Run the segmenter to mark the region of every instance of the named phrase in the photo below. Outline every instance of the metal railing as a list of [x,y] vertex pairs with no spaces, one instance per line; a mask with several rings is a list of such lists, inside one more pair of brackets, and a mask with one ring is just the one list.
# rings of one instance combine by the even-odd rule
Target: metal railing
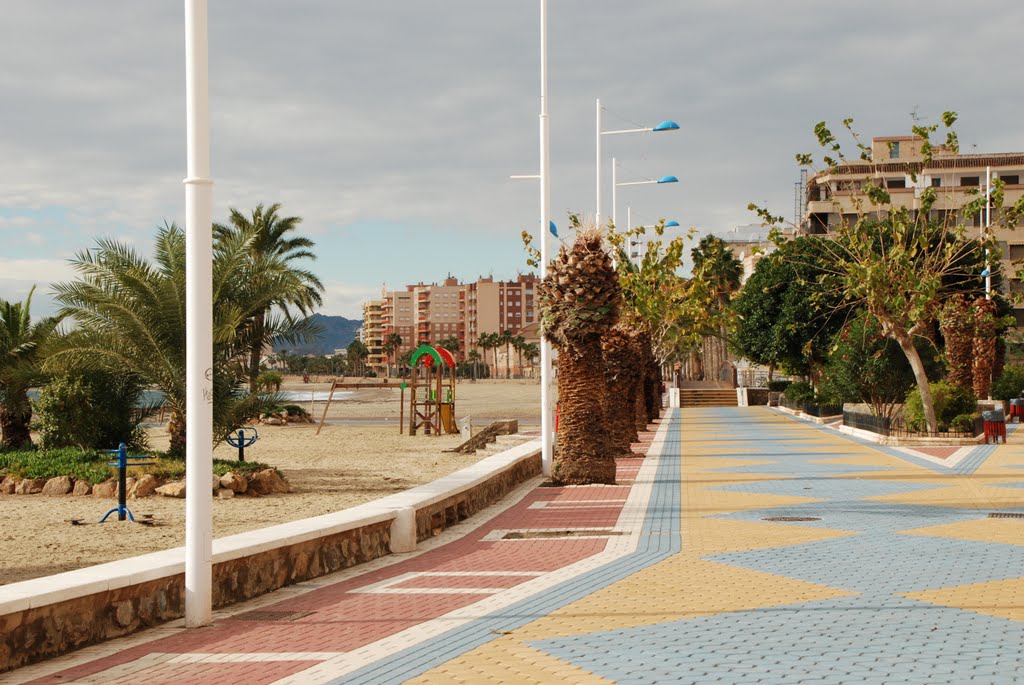
[[800,411],[811,416],[818,417],[836,416],[844,413],[842,409],[841,405],[835,405],[815,403],[800,401],[794,401],[787,399],[783,394],[780,400],[780,405],[786,408],[796,411]]
[[909,426],[903,418],[887,418],[856,412],[843,411],[843,424],[850,427],[868,431],[887,437],[923,437],[946,438],[971,438],[981,435],[984,431],[982,418],[975,418],[971,431],[946,431],[932,432]]

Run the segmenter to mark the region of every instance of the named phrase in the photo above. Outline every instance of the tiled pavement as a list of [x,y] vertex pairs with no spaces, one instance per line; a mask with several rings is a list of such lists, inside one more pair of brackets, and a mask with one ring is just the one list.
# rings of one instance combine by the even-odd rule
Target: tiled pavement
[[[1024,438],[1012,434],[1009,446],[978,448],[952,468],[896,450],[875,447],[761,408],[686,409],[665,418],[646,458],[620,461],[618,487],[523,488],[504,511],[468,522],[476,528],[459,538],[449,532],[416,553],[291,588],[219,615],[212,628],[185,631],[173,625],[0,677],[0,683],[464,683],[1024,683],[1024,519],[988,518],[988,512],[1024,512]],[[504,539],[508,532],[568,531],[577,535]]]

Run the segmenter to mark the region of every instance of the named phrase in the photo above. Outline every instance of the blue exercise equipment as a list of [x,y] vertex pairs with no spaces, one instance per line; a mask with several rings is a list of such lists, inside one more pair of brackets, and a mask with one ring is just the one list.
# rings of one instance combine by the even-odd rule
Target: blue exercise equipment
[[128,456],[125,443],[120,443],[117,450],[106,450],[105,453],[117,454],[117,461],[107,463],[108,465],[117,467],[119,472],[118,506],[110,510],[100,519],[99,523],[103,523],[112,514],[116,512],[120,521],[128,520],[135,524],[135,519],[126,505],[127,490],[126,481],[126,471],[129,466],[142,466],[151,465],[156,462],[141,462],[128,460],[148,459],[150,456]]
[[[258,439],[258,432],[253,426],[244,426],[238,430],[237,435],[229,435],[225,437],[226,442],[233,447],[238,448],[238,461],[244,462],[244,448],[250,446]],[[246,429],[252,432],[251,437],[245,435]]]

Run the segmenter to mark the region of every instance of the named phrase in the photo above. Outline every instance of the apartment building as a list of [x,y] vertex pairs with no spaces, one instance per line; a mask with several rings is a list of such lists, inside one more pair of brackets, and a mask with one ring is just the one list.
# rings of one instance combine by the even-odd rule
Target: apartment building
[[[829,234],[845,223],[856,219],[858,201],[864,199],[861,191],[869,180],[881,181],[891,196],[893,206],[916,210],[920,207],[921,195],[925,188],[936,188],[938,198],[931,211],[934,218],[953,217],[964,204],[977,197],[967,191],[986,192],[987,174],[1004,182],[1005,206],[1013,205],[1024,193],[1024,153],[956,154],[943,146],[933,146],[933,159],[925,164],[921,150],[923,139],[913,136],[873,137],[870,162],[851,162],[833,171],[816,175],[808,180],[805,209],[800,228],[804,234]],[[1009,228],[993,229],[1004,257],[1000,265],[1004,280],[1004,290],[1012,296],[1024,291],[1012,262],[1024,258],[1024,230]],[[1024,305],[1013,302],[1018,327],[1024,326]],[[982,217],[975,217],[972,225],[982,231]]]
[[382,314],[384,301],[380,298],[363,303],[363,312],[362,341],[367,348],[368,352],[366,363],[368,369],[374,371],[383,370],[385,362],[385,357],[383,349],[383,337]]
[[[462,283],[450,275],[439,284],[418,283],[406,286],[405,290],[383,292],[379,301],[381,313],[380,339],[383,343],[391,333],[397,333],[403,342],[394,356],[399,357],[423,343],[437,345],[443,340],[455,338],[458,342],[457,358],[462,361],[469,350],[478,349],[479,335],[487,333],[501,333],[508,329],[515,335],[522,335],[529,342],[540,342],[536,324],[535,293],[537,278],[534,274],[519,274],[515,280],[495,281],[493,277],[479,278],[474,282]],[[374,371],[385,372],[386,356],[382,353],[375,361]],[[374,313],[368,302],[364,307],[364,318]],[[372,335],[373,325],[363,327]],[[493,367],[492,353],[489,361]]]

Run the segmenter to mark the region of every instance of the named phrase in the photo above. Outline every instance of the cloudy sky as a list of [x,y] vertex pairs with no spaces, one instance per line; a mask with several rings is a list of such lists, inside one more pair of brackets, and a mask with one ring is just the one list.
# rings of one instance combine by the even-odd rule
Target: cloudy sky
[[[538,183],[507,178],[538,172],[539,4],[536,0],[341,2],[334,0],[210,0],[210,81],[215,221],[233,207],[248,211],[258,203],[281,202],[319,246],[315,268],[327,286],[324,313],[360,317],[360,302],[387,285],[490,274],[505,279],[526,268],[519,234],[538,225]],[[675,174],[680,184],[619,188],[620,224],[629,204],[636,224],[666,217],[710,233],[754,221],[745,205],[754,200],[789,218],[793,213],[794,153],[814,150],[811,130],[815,122],[852,116],[865,137],[909,133],[912,113],[931,122],[947,108],[961,113],[959,131],[964,152],[1024,151],[1024,94],[1016,84],[1018,31],[1024,24],[1024,3],[1007,1],[830,3],[799,0],[549,0],[552,215],[562,227],[569,212],[594,212],[594,98],[603,99],[605,129],[651,125],[663,119],[677,119],[682,129],[672,133],[605,137],[605,214],[611,209],[610,159],[620,159],[620,182]],[[35,0],[4,5],[0,42],[0,298],[19,298],[37,284],[36,313],[50,310],[49,283],[72,277],[66,259],[104,235],[149,251],[154,227],[166,221],[183,222],[185,153],[183,6],[172,0]]]

